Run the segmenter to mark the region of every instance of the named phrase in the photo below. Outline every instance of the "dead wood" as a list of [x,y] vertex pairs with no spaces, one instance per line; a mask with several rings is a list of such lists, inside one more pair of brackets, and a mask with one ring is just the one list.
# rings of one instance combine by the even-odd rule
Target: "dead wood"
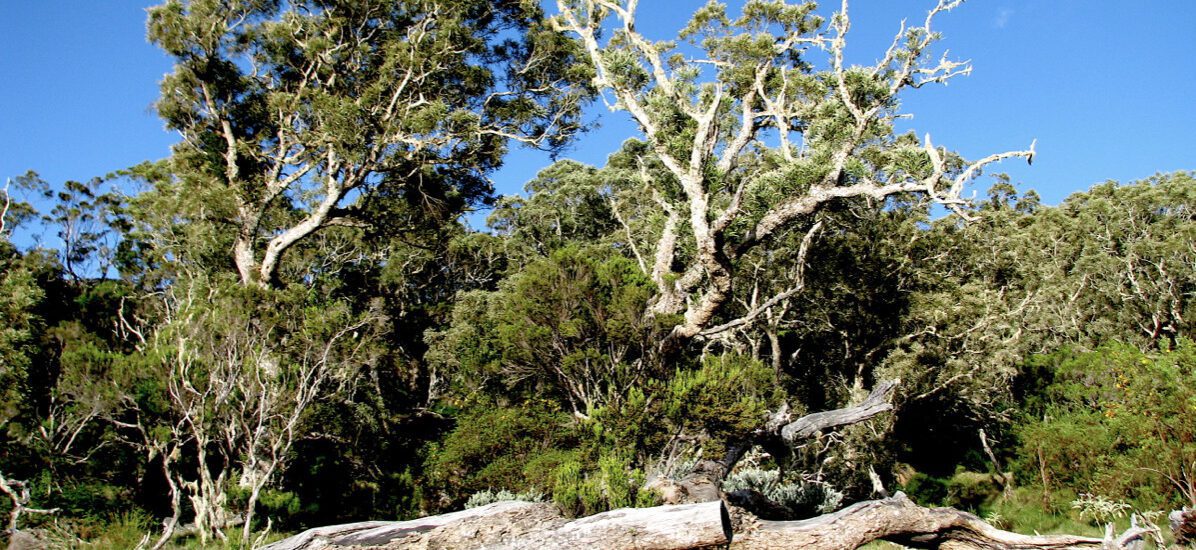
[[616,510],[574,520],[564,519],[552,504],[508,501],[438,516],[399,522],[366,522],[313,529],[270,545],[262,550],[420,550],[443,549],[482,550],[598,549],[685,550],[728,546],[740,550],[756,550],[802,548],[808,550],[839,550],[857,548],[872,541],[885,540],[908,547],[956,550],[1046,550],[1079,549],[1126,550],[1139,547],[1152,530],[1133,527],[1117,538],[1110,532],[1104,539],[1066,535],[1029,536],[1000,530],[971,514],[950,508],[926,508],[916,505],[900,492],[893,497],[857,503],[837,512],[802,521],[766,521],[735,507],[731,513],[722,501],[684,505]]
[[950,508],[924,508],[913,503],[901,492],[893,497],[858,503],[833,513],[801,521],[748,521],[747,532],[736,533],[731,547],[738,550],[756,550],[802,548],[808,550],[838,550],[855,548],[876,540],[884,540],[908,547],[962,550],[1025,550],[1098,548],[1121,548],[1121,546],[1104,546],[1107,541],[1097,538],[1065,535],[1031,536],[999,530],[974,515]]
[[730,519],[721,501],[684,505],[633,509],[624,508],[570,521],[563,518],[552,504],[508,501],[463,511],[404,522],[367,522],[314,529],[268,546],[262,550],[310,550],[344,548],[410,549],[451,548],[457,549],[524,550],[552,548],[634,548],[646,550],[667,550],[683,548],[704,548],[728,544],[731,536]]
[[812,437],[824,430],[859,423],[892,409],[892,404],[888,401],[899,382],[895,379],[878,383],[867,398],[861,403],[843,408],[809,414],[783,426],[780,431],[781,437],[791,445],[801,440]]

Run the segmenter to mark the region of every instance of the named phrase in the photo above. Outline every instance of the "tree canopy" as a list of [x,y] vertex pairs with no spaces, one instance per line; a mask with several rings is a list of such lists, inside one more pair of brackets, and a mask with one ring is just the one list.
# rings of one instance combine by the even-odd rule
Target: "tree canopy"
[[394,230],[393,220],[382,219],[387,203],[409,203],[433,218],[449,219],[463,207],[488,198],[491,186],[484,176],[499,165],[511,139],[552,149],[579,129],[579,103],[587,94],[585,65],[575,64],[576,46],[545,26],[539,7],[527,2],[507,1],[283,2],[250,0],[230,2],[175,0],[149,10],[148,37],[176,60],[174,71],[163,80],[158,110],[169,126],[184,136],[171,159],[172,177],[206,201],[209,214],[236,228],[231,234],[233,257],[242,283],[274,284],[282,254],[318,231],[331,226],[379,226]]

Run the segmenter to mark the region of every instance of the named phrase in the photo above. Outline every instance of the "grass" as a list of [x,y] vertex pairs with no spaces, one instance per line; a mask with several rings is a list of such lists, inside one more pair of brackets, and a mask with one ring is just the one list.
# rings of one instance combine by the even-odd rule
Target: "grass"
[[[99,550],[127,550],[136,548],[144,541],[146,547],[152,546],[160,534],[160,526],[142,512],[131,512],[112,517],[108,522],[99,523],[59,524],[49,524],[39,528],[41,541],[47,548],[60,549]],[[213,539],[204,545],[198,537],[192,535],[175,537],[165,546],[165,550],[226,550],[240,548],[241,529],[231,528],[224,531],[228,543]],[[263,545],[281,540],[294,533],[271,532],[262,541]]]

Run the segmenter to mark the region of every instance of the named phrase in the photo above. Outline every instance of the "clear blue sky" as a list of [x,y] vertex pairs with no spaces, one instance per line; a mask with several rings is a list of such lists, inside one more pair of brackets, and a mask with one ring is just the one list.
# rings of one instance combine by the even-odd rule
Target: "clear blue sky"
[[[1037,137],[1039,155],[1031,168],[1018,161],[1001,166],[1029,188],[1037,189],[1049,204],[1106,179],[1129,181],[1164,171],[1196,169],[1196,2],[1100,0],[974,0],[939,19],[938,26],[953,57],[973,60],[974,72],[943,87],[921,89],[905,96],[906,111],[915,114],[908,126],[971,158],[1002,150],[1022,148]],[[33,168],[54,185],[68,179],[83,180],[143,161],[165,157],[176,137],[165,131],[152,109],[158,82],[170,66],[169,59],[144,40],[145,0],[70,1],[60,0],[0,0],[0,177],[11,177]],[[853,25],[848,48],[848,62],[869,63],[881,55],[902,17],[919,22],[932,1],[856,0],[852,5]],[[603,127],[584,137],[566,156],[597,165],[626,138],[637,134],[624,113],[609,114],[596,107],[591,113]],[[641,28],[653,38],[669,39],[701,0],[641,0]],[[513,193],[549,161],[543,154],[517,150],[495,179],[500,192]]]

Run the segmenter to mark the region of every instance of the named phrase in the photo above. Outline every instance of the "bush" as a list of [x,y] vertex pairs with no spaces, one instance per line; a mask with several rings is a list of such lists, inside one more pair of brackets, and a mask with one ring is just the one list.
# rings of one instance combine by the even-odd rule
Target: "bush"
[[561,449],[576,445],[571,417],[546,403],[537,401],[509,407],[478,406],[458,417],[457,426],[441,443],[432,447],[426,466],[428,477],[437,484],[454,507],[463,503],[467,495],[487,490],[521,491],[529,487],[547,488],[544,474],[528,467],[532,464],[549,465],[567,460]]
[[704,431],[716,446],[722,446],[726,440],[737,438],[759,427],[766,414],[769,404],[780,401],[772,370],[759,361],[747,356],[732,354],[705,357],[697,369],[679,370],[668,384],[665,394],[664,415],[672,422],[690,432]]
[[1002,489],[995,474],[966,471],[960,471],[947,480],[945,485],[947,492],[946,504],[958,508],[978,512],[992,504],[1001,497]]
[[839,508],[842,503],[844,494],[825,483],[805,481],[785,482],[782,478],[779,470],[766,470],[754,468],[742,468],[733,472],[724,479],[722,486],[723,491],[730,492],[741,490],[755,490],[774,503],[788,509],[792,514],[792,519],[811,517],[821,514],[829,513]]
[[544,494],[537,491],[515,492],[504,490],[492,491],[491,489],[472,494],[464,505],[466,509],[479,507],[498,502],[508,501],[541,502],[544,500]]
[[942,506],[947,502],[948,494],[947,481],[942,478],[932,476],[917,471],[903,487],[904,492],[915,502],[924,506]]
[[645,477],[641,469],[632,468],[629,454],[613,451],[599,458],[596,470],[587,472],[579,461],[572,460],[562,464],[555,473],[555,481],[553,489],[553,500],[566,515],[574,517],[586,516],[618,508],[656,506],[659,502],[658,496],[652,491],[644,488]]
[[1174,349],[1148,354],[1126,344],[1109,344],[1086,354],[1057,354],[1048,358],[1055,368],[1055,381],[1045,389],[1044,414],[1023,421],[1017,429],[1021,444],[1019,470],[1021,478],[1044,484],[1044,495],[1062,487],[1133,503],[1140,509],[1156,509],[1196,504],[1196,493],[1179,487],[1196,487],[1191,465],[1196,463],[1196,344],[1182,338]]

